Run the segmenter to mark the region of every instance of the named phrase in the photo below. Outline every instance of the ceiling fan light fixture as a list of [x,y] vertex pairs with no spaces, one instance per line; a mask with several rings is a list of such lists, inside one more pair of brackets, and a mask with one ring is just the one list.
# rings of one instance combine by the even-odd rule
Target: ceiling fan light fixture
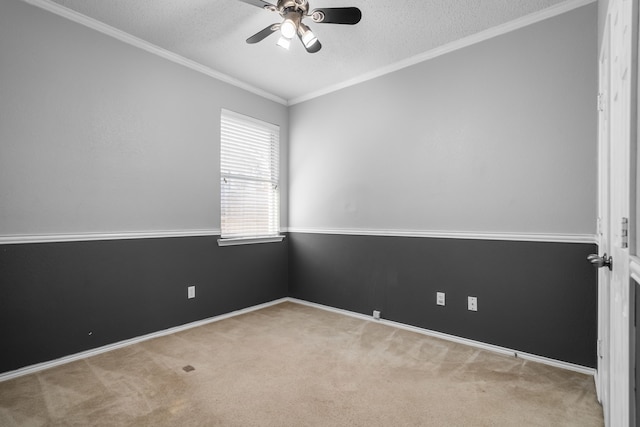
[[280,29],[281,35],[285,38],[290,40],[291,39],[295,36],[297,29],[297,27],[294,21],[290,19],[285,19],[285,21],[281,24]]
[[316,35],[302,21],[306,18],[310,18],[317,23],[352,25],[357,24],[362,19],[362,12],[356,7],[332,7],[317,9],[310,11],[309,0],[271,0],[278,2],[274,5],[264,0],[240,0],[279,14],[282,19],[281,23],[273,24],[250,37],[245,41],[249,44],[256,44],[275,32],[280,32],[279,39],[276,44],[285,49],[289,50],[292,38],[298,37],[308,53],[316,53],[321,50],[322,45]]
[[314,45],[318,42],[318,38],[311,32],[309,32],[305,34],[302,39],[304,46],[308,48]]
[[291,39],[289,39],[283,36],[281,36],[278,41],[277,44],[279,46],[285,49],[285,50],[289,50],[291,42]]
[[298,34],[302,42],[307,49],[312,46],[319,41],[318,40],[314,33],[304,23],[300,23],[298,27]]

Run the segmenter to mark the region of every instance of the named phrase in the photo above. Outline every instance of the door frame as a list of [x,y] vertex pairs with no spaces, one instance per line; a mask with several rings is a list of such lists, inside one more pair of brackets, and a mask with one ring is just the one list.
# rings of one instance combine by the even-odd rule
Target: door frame
[[[637,204],[637,158],[638,94],[637,90],[638,50],[638,0],[610,0],[607,7],[603,44],[599,57],[599,91],[606,92],[604,109],[599,120],[599,156],[610,155],[609,159],[599,158],[599,196],[598,215],[609,214],[609,218],[598,232],[600,251],[607,250],[613,257],[613,270],[611,274],[599,273],[599,287],[608,286],[608,291],[599,293],[599,309],[604,306],[609,313],[599,312],[599,340],[603,339],[603,358],[598,357],[598,371],[596,383],[603,406],[606,426],[624,427],[636,424],[636,388],[634,371],[636,366],[635,343],[635,284],[640,278],[640,260],[637,256],[636,208]],[[623,226],[623,219],[627,220],[627,231]],[[603,71],[603,59],[606,67]]]

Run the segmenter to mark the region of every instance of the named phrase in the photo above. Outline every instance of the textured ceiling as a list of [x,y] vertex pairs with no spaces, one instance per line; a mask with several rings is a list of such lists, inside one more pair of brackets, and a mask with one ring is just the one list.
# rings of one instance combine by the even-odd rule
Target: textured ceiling
[[577,1],[549,0],[409,0],[397,1],[335,0],[310,0],[310,8],[355,6],[361,9],[363,17],[358,25],[315,24],[309,19],[305,20],[321,41],[323,48],[316,54],[308,54],[299,42],[293,43],[290,50],[286,51],[276,46],[277,33],[257,44],[251,45],[245,43],[246,38],[268,26],[281,20],[279,15],[237,0],[53,0],[54,2],[130,34],[148,42],[286,100],[295,100],[429,51],[452,42],[548,8]]

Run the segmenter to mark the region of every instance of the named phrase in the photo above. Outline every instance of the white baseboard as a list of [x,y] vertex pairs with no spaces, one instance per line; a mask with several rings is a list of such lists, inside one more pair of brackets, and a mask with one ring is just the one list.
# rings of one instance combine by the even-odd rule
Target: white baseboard
[[544,364],[577,372],[595,377],[596,371],[595,369],[501,347],[451,335],[383,319],[375,320],[370,316],[289,297],[286,297],[269,302],[175,327],[122,341],[49,361],[25,367],[0,374],[0,382],[5,381],[65,364],[149,340],[241,315],[286,302],[296,303],[360,319],[378,322],[393,327],[479,348],[504,355],[508,355]]
[[0,374],[0,382],[6,381],[11,379],[30,374],[75,361],[93,356],[128,346],[152,339],[168,335],[189,329],[237,316],[286,302],[288,298],[280,299],[239,310],[186,324],[118,342],[53,360],[29,366]]
[[452,335],[408,325],[401,323],[383,319],[376,320],[371,316],[310,302],[293,298],[285,298],[290,302],[296,303],[316,308],[365,320],[373,321],[397,328],[441,339],[482,349],[496,353],[507,355],[548,365],[588,375],[595,376],[596,370],[592,368],[553,359],[520,351],[468,339]]

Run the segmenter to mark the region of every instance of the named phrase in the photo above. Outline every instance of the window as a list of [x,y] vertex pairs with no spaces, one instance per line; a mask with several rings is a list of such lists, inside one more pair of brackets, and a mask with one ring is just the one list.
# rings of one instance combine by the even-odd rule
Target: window
[[223,109],[221,115],[221,154],[220,158],[221,182],[221,238],[219,245],[282,240],[279,231],[279,127],[236,113]]

